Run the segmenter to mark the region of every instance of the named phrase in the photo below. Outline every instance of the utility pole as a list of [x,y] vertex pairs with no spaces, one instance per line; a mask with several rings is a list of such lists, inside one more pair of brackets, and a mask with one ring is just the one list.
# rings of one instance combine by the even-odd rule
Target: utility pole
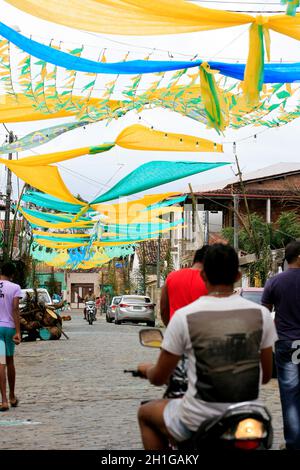
[[[5,215],[4,228],[3,239],[4,243],[3,244],[3,259],[6,260],[9,258],[9,251],[10,229],[10,220],[11,204],[12,182],[11,172],[9,168],[7,168],[7,175],[6,192]],[[14,142],[14,135],[12,131],[9,131],[8,140],[9,144]],[[12,153],[8,153],[8,160],[12,160]]]
[[[199,233],[198,231],[199,246],[203,246],[204,242],[203,231],[203,227],[201,223],[198,211],[197,204],[197,200],[193,191],[192,185],[190,183],[188,184],[192,200],[193,211],[195,215],[198,226]],[[196,242],[197,240],[197,236],[196,237]],[[196,234],[197,235],[197,231]]]
[[204,232],[204,244],[207,245],[209,244],[209,211],[207,210],[205,210],[204,217],[205,215]]
[[233,197],[234,210],[233,214],[234,222],[234,236],[233,245],[236,251],[238,251],[239,247],[238,239],[239,225],[238,219],[239,201],[239,196],[236,194],[234,194]]
[[157,271],[157,288],[160,288],[160,275],[161,277],[160,267],[161,259],[160,261],[161,253],[161,234],[160,232],[158,236],[157,247],[157,267],[156,265]]

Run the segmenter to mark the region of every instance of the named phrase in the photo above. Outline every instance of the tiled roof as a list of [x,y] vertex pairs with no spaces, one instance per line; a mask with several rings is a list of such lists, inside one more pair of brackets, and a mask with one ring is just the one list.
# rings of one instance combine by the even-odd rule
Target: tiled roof
[[[149,240],[138,244],[136,250],[138,257],[140,263],[143,259],[143,246],[145,251],[146,265],[157,265],[157,240]],[[169,246],[169,239],[162,238],[160,242],[160,258],[165,260]]]
[[[256,189],[258,188],[253,189],[245,187],[245,193],[248,198],[255,198],[266,197],[277,198],[281,199],[284,198],[295,199],[295,200],[300,198],[300,195],[295,194],[295,191],[278,189],[277,190],[271,189]],[[243,194],[241,188],[238,186],[232,186],[230,185],[222,189],[208,191],[196,193],[194,193],[198,195],[209,196],[225,197],[232,196],[232,194]]]
[[[293,173],[300,173],[300,162],[284,162],[280,163],[255,170],[255,171],[243,174],[243,179],[244,183],[256,180],[262,179],[266,179],[275,176],[285,175]],[[239,177],[235,177],[224,180],[210,183],[205,185],[198,186],[192,187],[195,194],[207,192],[215,192],[222,189],[226,188],[239,182]]]

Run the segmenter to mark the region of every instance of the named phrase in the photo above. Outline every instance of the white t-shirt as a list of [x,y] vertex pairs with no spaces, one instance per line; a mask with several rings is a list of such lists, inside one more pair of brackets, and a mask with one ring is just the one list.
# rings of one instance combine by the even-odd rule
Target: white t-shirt
[[172,318],[166,330],[162,348],[170,353],[180,356],[186,354],[188,358],[188,389],[180,404],[179,411],[179,419],[192,431],[196,431],[202,421],[222,414],[232,403],[258,399],[260,380],[260,350],[265,348],[272,347],[277,338],[275,327],[270,312],[264,307],[243,298],[236,293],[228,297],[222,297],[204,296],[176,312]]

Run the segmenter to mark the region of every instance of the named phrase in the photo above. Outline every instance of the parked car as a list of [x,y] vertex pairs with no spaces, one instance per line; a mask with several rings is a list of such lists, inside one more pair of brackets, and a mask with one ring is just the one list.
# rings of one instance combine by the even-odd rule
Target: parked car
[[[262,288],[242,288],[238,291],[240,295],[248,300],[249,300],[261,305],[263,303],[261,302],[264,289]],[[273,354],[273,367],[272,378],[277,378],[277,375],[274,352]],[[274,320],[275,314],[274,310],[271,314]]]
[[[53,305],[53,303],[49,293],[46,288],[37,288],[38,298],[39,301],[43,302],[47,305]],[[30,288],[25,288],[27,289],[21,289],[22,297],[20,300],[20,306],[21,308],[24,304],[27,293],[31,296],[35,295],[34,294],[34,289]]]
[[106,314],[106,321],[110,323],[115,320],[115,312],[116,308],[120,301],[122,297],[120,296],[116,296],[114,297],[113,297],[111,302],[107,309]]
[[261,301],[263,293],[263,288],[250,287],[248,288],[241,288],[239,292],[239,293],[242,297],[252,301],[256,303],[261,304]]
[[155,315],[154,311],[155,305],[148,296],[136,295],[123,295],[121,299],[115,310],[115,324],[119,325],[124,322],[145,323],[149,326],[154,327],[155,325]]

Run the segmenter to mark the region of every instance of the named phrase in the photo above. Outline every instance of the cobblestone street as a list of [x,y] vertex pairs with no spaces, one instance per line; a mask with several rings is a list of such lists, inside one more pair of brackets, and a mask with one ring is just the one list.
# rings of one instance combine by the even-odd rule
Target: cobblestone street
[[[0,415],[1,448],[26,450],[35,449],[140,449],[141,445],[136,415],[140,400],[162,397],[162,391],[142,380],[123,373],[124,369],[135,368],[137,363],[155,360],[158,351],[140,347],[138,336],[139,326],[107,324],[102,317],[91,326],[84,321],[81,313],[73,313],[71,322],[64,322],[64,329],[70,337],[69,341],[62,337],[59,341],[39,341],[32,343],[22,343],[17,349],[16,357],[17,377],[17,395],[20,400],[20,406]],[[273,416],[274,432],[274,449],[283,443],[280,405],[277,386],[274,380],[263,388],[262,394]]]

